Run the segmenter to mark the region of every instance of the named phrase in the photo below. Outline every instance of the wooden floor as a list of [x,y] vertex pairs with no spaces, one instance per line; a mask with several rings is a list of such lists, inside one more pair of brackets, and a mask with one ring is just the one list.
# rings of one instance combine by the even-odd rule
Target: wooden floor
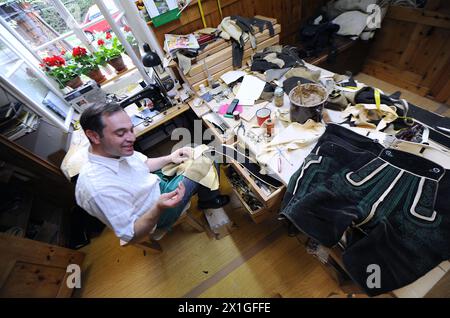
[[[91,244],[81,249],[87,254],[83,265],[82,288],[74,293],[75,297],[316,297],[341,296],[345,294],[314,257],[306,253],[305,248],[294,238],[287,236],[286,230],[274,219],[255,225],[241,208],[238,199],[234,198],[225,210],[237,226],[232,234],[219,240],[212,238],[206,233],[197,233],[186,224],[181,224],[160,241],[164,251],[160,254],[146,254],[141,250],[134,247],[119,247],[119,241],[110,230],[106,229],[99,237],[92,239]],[[404,91],[402,97],[431,111],[450,116],[450,107]],[[389,94],[401,89],[361,73],[356,77],[359,81],[378,87]],[[225,182],[221,182],[223,192],[230,193],[231,189]],[[197,210],[198,219],[203,219]]]

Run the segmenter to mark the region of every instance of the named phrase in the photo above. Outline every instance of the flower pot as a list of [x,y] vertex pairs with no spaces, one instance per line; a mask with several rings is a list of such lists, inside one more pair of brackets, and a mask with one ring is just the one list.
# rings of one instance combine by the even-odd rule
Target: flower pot
[[119,56],[109,61],[108,63],[115,68],[117,74],[119,74],[127,70],[128,69],[124,63],[122,56]]
[[94,80],[99,84],[100,84],[107,80],[106,79],[105,75],[103,74],[99,68],[96,68],[88,73],[87,76]]
[[83,85],[83,83],[80,77],[78,75],[77,77],[67,82],[66,85],[67,86],[73,89],[75,89]]

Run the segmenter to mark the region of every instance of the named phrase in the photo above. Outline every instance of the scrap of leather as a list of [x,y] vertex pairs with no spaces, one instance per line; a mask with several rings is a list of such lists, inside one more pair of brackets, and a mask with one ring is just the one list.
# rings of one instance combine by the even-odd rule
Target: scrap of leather
[[207,145],[201,145],[193,148],[193,154],[192,158],[187,160],[184,162],[179,164],[171,163],[167,165],[162,168],[162,173],[167,176],[182,175],[212,190],[217,190],[219,187],[219,177],[217,172],[213,161],[209,158],[203,155],[204,152],[209,149]]

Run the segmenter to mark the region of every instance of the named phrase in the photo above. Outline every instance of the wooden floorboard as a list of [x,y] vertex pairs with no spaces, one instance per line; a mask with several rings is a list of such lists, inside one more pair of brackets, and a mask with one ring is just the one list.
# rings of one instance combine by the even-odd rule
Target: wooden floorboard
[[[284,228],[273,218],[259,224],[252,223],[250,217],[239,207],[239,203],[235,197],[226,210],[236,226],[231,234],[217,241],[206,233],[197,233],[186,224],[181,224],[160,241],[164,251],[160,254],[146,254],[140,249],[133,247],[122,248],[111,230],[107,229],[87,246],[80,249],[87,254],[83,265],[82,288],[75,292],[75,297],[326,297],[330,295],[344,295],[342,291],[314,257],[306,253],[305,248],[294,238],[288,236]],[[379,88],[388,93],[402,90],[402,97],[419,106],[446,116],[450,115],[449,105],[441,104],[404,90],[365,74],[358,74],[356,79]],[[222,181],[223,193],[231,193],[231,187]],[[164,152],[164,146],[153,150],[158,153]],[[199,211],[194,211],[198,218],[205,222]],[[195,209],[195,201],[191,209]]]

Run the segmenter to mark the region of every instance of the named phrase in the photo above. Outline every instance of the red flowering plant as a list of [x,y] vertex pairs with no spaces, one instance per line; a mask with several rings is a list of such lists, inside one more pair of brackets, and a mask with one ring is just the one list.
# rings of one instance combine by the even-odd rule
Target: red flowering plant
[[93,70],[97,70],[99,65],[102,65],[101,61],[97,60],[96,56],[88,52],[85,48],[79,46],[73,48],[71,54],[66,52],[66,56],[69,55],[69,57],[73,59],[77,64],[78,62],[82,74],[87,75]]
[[97,33],[96,38],[97,51],[93,54],[98,62],[105,64],[110,61],[121,56],[121,54],[125,51],[123,45],[119,41],[117,37],[108,32],[109,33]]
[[81,69],[78,64],[71,60],[66,60],[63,56],[59,55],[55,55],[43,58],[42,62],[40,65],[44,72],[49,76],[57,81],[61,89],[65,87],[68,82],[74,79],[82,74]]

